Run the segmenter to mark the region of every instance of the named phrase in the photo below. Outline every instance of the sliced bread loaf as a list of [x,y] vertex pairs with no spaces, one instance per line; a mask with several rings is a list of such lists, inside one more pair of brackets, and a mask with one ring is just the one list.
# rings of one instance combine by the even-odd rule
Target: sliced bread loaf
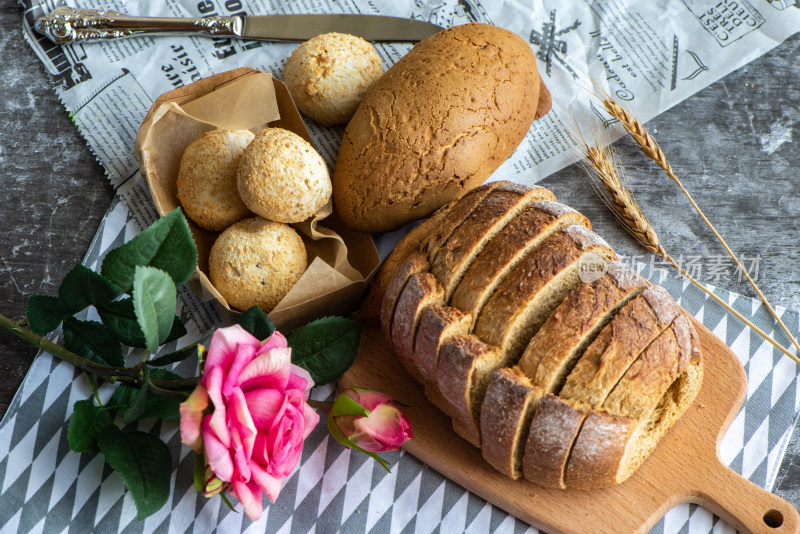
[[485,303],[510,272],[520,263],[527,254],[557,231],[566,226],[576,224],[590,228],[589,220],[581,214],[565,205],[550,201],[538,201],[529,206],[509,223],[487,243],[484,249],[469,268],[453,294],[451,302],[453,306],[470,313],[475,317],[479,315]]
[[687,408],[699,390],[702,374],[699,358],[694,358],[692,325],[682,314],[641,355],[628,370],[599,409],[588,414],[573,447],[565,473],[567,486],[584,489],[595,488],[621,483],[643,462],[662,435]]
[[518,365],[534,384],[549,393],[558,393],[572,367],[598,333],[626,303],[640,294],[647,286],[647,282],[624,264],[620,262],[612,262],[607,265],[607,271],[602,277],[590,283],[580,284],[558,307],[531,339]]
[[499,347],[504,357],[502,365],[515,362],[519,357],[532,336],[551,313],[580,282],[578,271],[581,258],[585,262],[589,252],[594,261],[605,263],[615,260],[616,256],[605,241],[592,231],[581,226],[571,225],[555,233],[527,256],[505,280],[486,304],[477,320],[474,332],[483,342]]
[[434,275],[429,272],[418,272],[410,276],[398,300],[392,323],[391,336],[394,341],[394,349],[401,362],[417,381],[422,378],[415,364],[413,356],[415,339],[417,330],[423,310],[433,304],[441,304],[443,300],[443,291]]
[[481,407],[480,425],[482,438],[481,447],[484,459],[499,471],[514,479],[521,477],[524,442],[527,437],[533,412],[533,408],[542,396],[543,392],[532,385],[529,380],[517,367],[500,369],[494,372],[488,386]]
[[441,345],[437,375],[439,390],[447,404],[445,412],[453,419],[453,426],[457,433],[480,448],[480,408],[493,371],[501,367],[501,355],[497,348],[486,344],[473,335],[459,335],[451,338]]
[[[623,481],[644,460],[664,433],[685,410],[700,388],[702,366],[695,332],[663,288],[651,286],[620,264],[607,244],[587,228],[587,219],[553,202],[536,198],[553,194],[497,182],[464,196],[415,238],[385,285],[381,307],[382,326],[403,364],[424,385],[427,397],[452,418],[454,431],[483,450],[485,459],[503,473],[556,487],[596,487]],[[597,280],[584,278],[611,262]],[[603,454],[603,462],[597,462],[591,454]]]
[[552,192],[543,188],[530,188],[511,183],[507,183],[499,186],[485,196],[473,210],[453,231],[449,237],[434,256],[428,255],[431,265],[431,272],[437,277],[445,291],[445,299],[449,301],[458,284],[471,263],[493,236],[499,232],[512,220],[527,207],[538,200],[553,199]]

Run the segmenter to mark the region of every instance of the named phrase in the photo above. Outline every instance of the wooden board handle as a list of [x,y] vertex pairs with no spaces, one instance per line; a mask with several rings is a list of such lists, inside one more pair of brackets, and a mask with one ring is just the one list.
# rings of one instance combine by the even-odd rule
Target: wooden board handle
[[789,503],[746,479],[717,460],[712,468],[695,471],[699,476],[695,479],[696,487],[701,488],[689,499],[719,516],[741,532],[782,534],[800,532],[800,515]]

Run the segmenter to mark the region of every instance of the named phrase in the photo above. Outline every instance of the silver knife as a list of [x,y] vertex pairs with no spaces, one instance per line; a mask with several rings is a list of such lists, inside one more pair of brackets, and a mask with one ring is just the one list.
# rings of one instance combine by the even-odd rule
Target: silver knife
[[443,29],[436,25],[428,22],[397,17],[345,14],[240,16],[213,16],[201,18],[171,18],[137,17],[106,10],[79,9],[61,6],[36,21],[35,29],[57,44],[115,39],[143,35],[201,35],[220,38],[237,38],[273,41],[304,41],[323,33],[334,32],[352,34],[370,41],[381,41],[413,42],[418,41]]

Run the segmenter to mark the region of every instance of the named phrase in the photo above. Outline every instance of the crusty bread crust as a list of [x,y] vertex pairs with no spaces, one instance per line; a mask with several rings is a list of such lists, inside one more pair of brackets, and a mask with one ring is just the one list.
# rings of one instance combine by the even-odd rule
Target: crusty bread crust
[[427,271],[428,267],[428,262],[425,254],[415,251],[408,255],[405,259],[398,267],[389,281],[384,294],[380,316],[382,330],[391,347],[394,345],[392,333],[392,325],[398,299],[409,278],[413,275],[420,272]]
[[435,277],[430,272],[419,272],[410,276],[398,300],[392,323],[391,337],[394,343],[394,348],[401,362],[412,375],[418,380],[422,378],[416,367],[413,356],[416,333],[423,310],[429,306],[443,301],[443,292]]
[[[480,408],[492,372],[499,367],[500,355],[496,347],[485,344],[473,335],[462,335],[453,337],[441,345],[437,375],[439,388],[448,406],[446,413],[454,419],[454,428],[461,436],[480,447],[480,435],[479,424]],[[455,420],[459,421],[457,427]]]
[[475,447],[480,448],[481,446],[481,439],[480,432],[476,423],[472,420],[464,419],[457,415],[451,417],[452,421],[452,427],[455,432]]
[[437,372],[439,352],[442,344],[455,335],[468,335],[471,322],[471,315],[449,306],[442,306],[434,304],[426,308],[422,313],[415,341],[413,360],[426,386],[437,382]]
[[[647,289],[639,296],[625,304],[611,322],[604,327],[582,355],[567,378],[566,385],[560,390],[558,403],[551,401],[553,414],[537,414],[531,425],[528,448],[533,448],[536,442],[549,443],[525,460],[532,481],[552,487],[571,487],[570,482],[565,479],[567,463],[572,457],[570,450],[588,413],[600,407],[631,365],[672,322],[662,298],[660,285]],[[542,381],[548,378],[548,367],[555,367],[543,361]],[[559,447],[546,440],[556,435],[561,443]],[[557,383],[553,380],[551,392],[556,392]],[[653,306],[659,306],[660,315],[654,311]],[[596,432],[603,433],[605,428],[601,426]],[[557,430],[552,428],[553,424],[559,426]],[[584,468],[576,468],[579,474]],[[659,320],[671,321],[665,324]]]
[[525,445],[523,463],[523,473],[525,478],[546,487],[567,488],[564,479],[564,470],[575,439],[590,408],[587,406],[568,399],[562,399],[552,394],[547,394],[539,401],[531,423]]

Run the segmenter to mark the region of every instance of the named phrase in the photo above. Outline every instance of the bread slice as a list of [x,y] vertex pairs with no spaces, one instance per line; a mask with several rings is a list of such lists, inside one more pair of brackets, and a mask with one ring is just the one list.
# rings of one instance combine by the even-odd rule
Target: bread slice
[[662,436],[689,406],[699,390],[702,380],[702,361],[697,350],[697,336],[689,320],[681,314],[670,328],[662,333],[629,369],[599,409],[588,414],[573,447],[566,470],[566,482],[569,487],[592,489],[620,483],[627,479],[648,456]]
[[[548,400],[549,410],[562,420],[560,430],[554,431],[552,418],[547,412],[537,410],[532,420],[525,451],[537,451],[530,455],[526,452],[523,460],[525,477],[541,485],[563,488],[569,485],[564,476],[570,452],[586,415],[600,406],[637,357],[679,316],[679,309],[666,291],[659,286],[651,286],[624,305],[610,323],[604,327],[582,355],[568,376],[565,385],[559,392],[555,388],[549,392],[560,394]],[[557,444],[553,441],[556,435],[561,442]],[[538,446],[543,443],[548,446]]]
[[542,188],[532,188],[506,182],[489,193],[462,222],[454,230],[435,256],[428,255],[431,265],[431,271],[441,283],[445,292],[445,297],[448,302],[464,274],[473,261],[492,237],[503,229],[507,224],[527,207],[537,200],[552,199],[553,195],[549,190]]
[[468,334],[472,320],[471,315],[449,306],[442,306],[434,304],[426,308],[422,313],[416,335],[413,358],[416,367],[419,371],[426,386],[437,383],[437,371],[439,354],[441,345],[453,336]]
[[382,305],[388,286],[395,272],[410,254],[421,249],[424,242],[434,231],[440,228],[445,215],[457,201],[453,201],[442,207],[429,217],[416,226],[400,240],[385,260],[370,284],[367,294],[357,312],[357,319],[363,322],[371,322],[380,321]]
[[439,362],[437,372],[439,389],[446,403],[444,411],[453,419],[453,428],[460,435],[478,447],[481,446],[479,425],[480,407],[493,371],[501,367],[501,355],[497,348],[486,344],[473,335],[459,335],[451,338],[442,344],[439,355]]
[[579,269],[581,261],[606,263],[616,259],[615,254],[604,240],[591,231],[581,226],[571,225],[555,233],[526,257],[498,288],[494,295],[489,299],[477,320],[474,332],[483,342],[499,347],[504,357],[502,367],[515,362],[535,332],[552,312],[580,282]]
[[568,376],[564,386],[559,393],[559,397],[572,399],[597,408],[603,403],[607,396],[642,351],[666,329],[670,326],[680,313],[680,309],[662,286],[651,286],[626,305],[620,311],[589,346]]
[[390,346],[393,347],[393,341],[391,333],[395,310],[400,295],[408,280],[413,274],[427,270],[429,266],[427,258],[425,254],[418,251],[414,251],[408,255],[404,261],[397,268],[389,281],[384,294],[380,316],[382,330]]
[[429,261],[433,260],[441,247],[445,243],[452,233],[472,212],[479,203],[491,192],[502,185],[510,183],[506,181],[500,181],[484,184],[469,191],[456,201],[454,205],[432,230],[428,237],[423,240],[421,249],[427,253]]
[[548,393],[557,393],[577,360],[599,332],[627,302],[639,295],[649,284],[622,262],[610,262],[604,276],[592,282],[580,284],[556,309],[529,342],[518,365],[534,384]]
[[500,369],[494,372],[481,405],[480,425],[482,438],[481,446],[483,457],[488,463],[507,476],[516,479],[521,477],[524,441],[527,437],[534,408],[543,394],[542,390],[533,386],[530,381],[517,367]]
[[525,444],[523,460],[523,474],[525,478],[543,486],[566,489],[563,472],[575,439],[586,416],[592,409],[586,405],[569,399],[562,399],[552,394],[547,394],[539,401],[529,427],[529,432]]
[[419,272],[410,276],[398,300],[392,323],[391,336],[393,340],[394,349],[401,362],[416,379],[421,381],[421,376],[415,364],[413,356],[416,333],[423,310],[433,304],[441,304],[443,300],[443,290],[432,273],[428,272]]
[[550,201],[539,201],[532,204],[516,217],[500,232],[491,239],[467,271],[453,294],[451,305],[472,314],[477,317],[488,299],[511,271],[520,263],[527,254],[557,231],[566,226],[576,224],[590,228],[590,222],[586,217],[565,205]]

